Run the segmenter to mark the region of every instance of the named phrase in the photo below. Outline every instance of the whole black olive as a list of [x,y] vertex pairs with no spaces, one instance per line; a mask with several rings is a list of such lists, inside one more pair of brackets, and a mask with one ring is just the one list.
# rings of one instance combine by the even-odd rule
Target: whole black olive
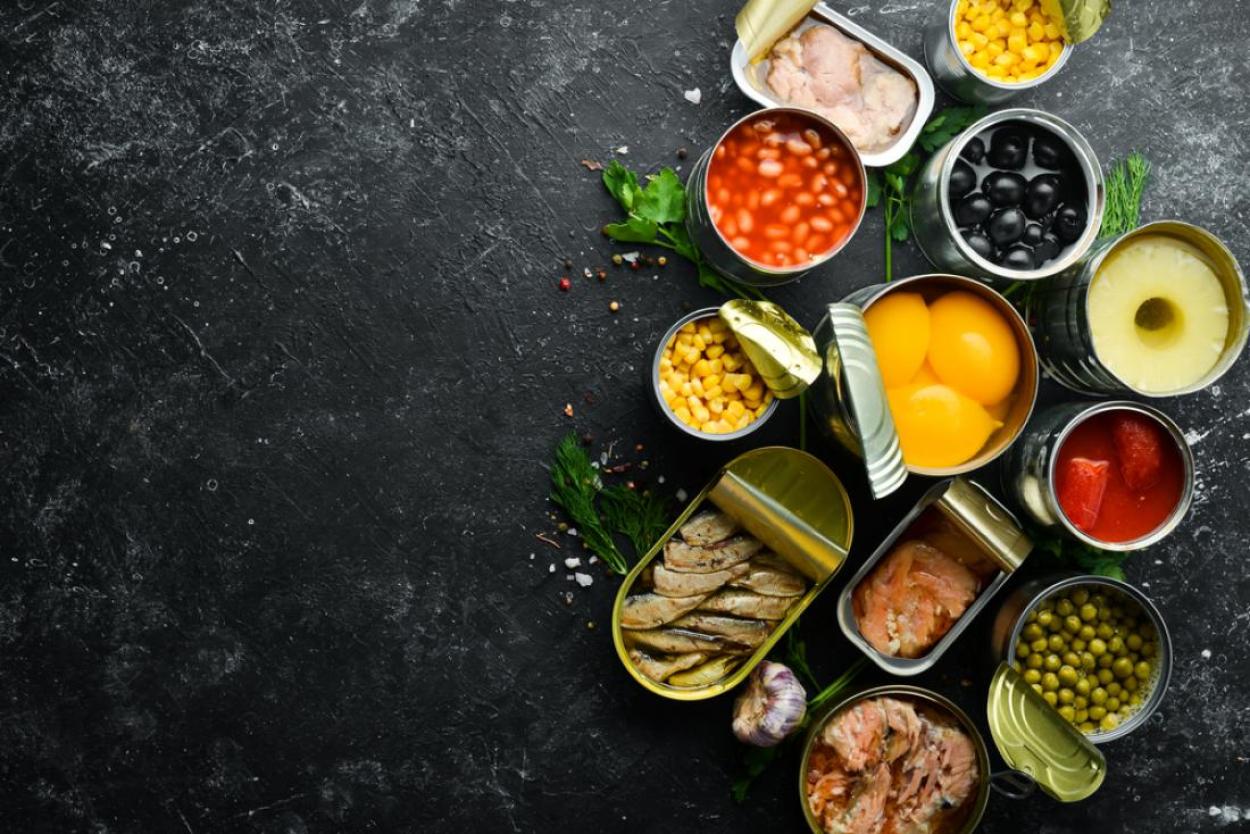
[[1063,247],[1063,245],[1057,236],[1053,233],[1048,231],[1043,234],[1041,242],[1034,247],[1034,257],[1036,262],[1039,266],[1045,262],[1054,258],[1059,254]]
[[1041,219],[1055,208],[1059,201],[1062,183],[1059,177],[1053,174],[1041,174],[1034,177],[1028,184],[1024,202],[1024,210],[1030,219]]
[[1086,224],[1086,218],[1084,209],[1070,204],[1059,208],[1055,215],[1051,228],[1060,241],[1067,243],[1075,242],[1084,232]]
[[949,195],[951,200],[960,200],[976,186],[976,174],[973,168],[960,158],[955,163],[948,182]]
[[1017,129],[1010,127],[1003,127],[993,134],[987,156],[989,164],[1000,169],[1018,170],[1025,164],[1029,143],[1028,138]]
[[994,247],[990,239],[983,234],[975,230],[970,229],[962,232],[963,237],[973,251],[980,256],[987,259],[992,259],[994,255]]
[[1031,247],[1035,247],[1042,242],[1045,232],[1041,225],[1036,222],[1027,224],[1021,237],[1020,242]]
[[982,182],[982,189],[996,207],[1018,206],[1025,197],[1027,182],[1023,176],[1015,172],[1003,171],[996,171],[987,175]]
[[963,147],[960,152],[959,156],[974,164],[980,163],[985,154],[985,145],[983,141],[980,137],[972,137]]
[[1021,244],[1015,244],[1004,250],[1001,254],[998,263],[1006,268],[1020,270],[1030,270],[1035,268],[1035,253],[1031,247]]
[[975,192],[966,196],[953,207],[953,211],[956,222],[960,227],[977,226],[985,222],[993,210],[993,206],[988,197],[981,193]]
[[1001,248],[1020,240],[1027,222],[1024,212],[1017,208],[1004,208],[993,212],[985,226],[986,231],[992,241]]
[[1033,145],[1033,160],[1040,167],[1048,169],[1058,169],[1065,154],[1066,148],[1062,141],[1048,132],[1041,132],[1035,139]]

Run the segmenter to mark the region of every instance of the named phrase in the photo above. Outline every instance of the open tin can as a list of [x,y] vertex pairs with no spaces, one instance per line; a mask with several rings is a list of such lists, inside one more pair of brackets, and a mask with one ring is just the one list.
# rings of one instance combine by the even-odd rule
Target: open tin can
[[[999,293],[979,281],[957,275],[927,274],[863,288],[847,296],[843,302],[828,305],[826,314],[812,335],[825,370],[813,385],[812,404],[822,425],[843,445],[864,459],[874,497],[884,497],[900,487],[909,473],[932,477],[949,477],[969,472],[991,462],[1005,452],[1025,426],[1036,402],[1039,378],[1037,354],[1027,327],[1015,308]],[[905,464],[876,356],[862,314],[892,292],[919,293],[927,302],[955,290],[970,292],[989,303],[1010,327],[1019,353],[1019,374],[1009,407],[1001,423],[976,455],[957,467],[926,467]]]
[[[1069,123],[1044,111],[1026,108],[1014,108],[994,112],[971,125],[931,156],[915,176],[911,194],[911,220],[917,244],[927,259],[938,268],[991,281],[1032,281],[1058,274],[1079,261],[1093,245],[1101,225],[1105,204],[1105,186],[1100,164],[1089,142]],[[1038,268],[1028,270],[1012,269],[993,262],[974,251],[961,232],[951,207],[950,180],[961,153],[972,139],[1009,125],[1020,125],[1027,131],[1045,131],[1062,142],[1070,154],[1070,162],[1079,173],[1086,197],[1086,225],[1080,237]]]
[[[850,499],[840,481],[823,463],[805,452],[786,447],[765,447],[748,452],[729,462],[689,504],[661,539],[645,554],[623,580],[612,610],[612,634],[617,653],[629,674],[649,691],[674,700],[701,700],[724,693],[743,681],[833,578],[845,562],[853,534],[853,517]],[[630,653],[638,631],[622,627],[622,613],[628,599],[647,581],[645,576],[653,576],[667,545],[696,512],[711,507],[719,511],[764,545],[773,560],[783,560],[788,569],[806,579],[808,589],[791,603],[783,617],[775,621],[768,636],[749,655],[743,654],[724,675],[698,685],[682,686],[651,678],[640,670]]]
[[[713,270],[729,278],[755,287],[774,287],[794,281],[833,258],[850,240],[858,229],[866,210],[867,176],[859,153],[841,130],[830,121],[808,110],[778,107],[751,113],[731,125],[693,166],[687,185],[685,225],[688,234]],[[814,169],[806,181],[794,172],[778,176],[769,169],[778,184],[774,190],[751,189],[743,193],[744,205],[734,211],[756,212],[769,198],[777,205],[798,211],[800,196],[805,202],[831,200],[835,192],[848,201],[859,195],[848,218],[836,204],[827,207],[830,212],[837,211],[843,219],[828,232],[815,230],[815,222],[769,223],[762,230],[767,234],[773,229],[784,230],[784,235],[769,245],[787,245],[797,255],[801,247],[820,237],[826,245],[829,237],[844,229],[843,236],[830,246],[788,265],[770,264],[742,253],[720,227],[708,192],[716,174],[710,170],[718,154],[725,155],[726,141],[745,125],[761,125],[778,118],[787,119],[806,126],[817,139],[822,134],[841,146],[838,158],[820,160],[831,173]],[[758,170],[771,163],[780,171],[780,166],[771,159],[759,159]],[[796,177],[793,186],[782,187],[782,180],[789,176]],[[814,152],[818,155],[832,150],[828,142]],[[740,156],[734,162],[748,162],[748,156]],[[770,152],[771,148],[761,148],[754,153]],[[732,190],[724,186],[729,198],[733,199]],[[770,192],[777,192],[780,197],[770,198]],[[751,219],[753,226],[761,221]]]
[[1101,744],[1124,737],[1147,721],[1157,710],[1164,698],[1172,670],[1173,654],[1170,633],[1160,611],[1143,592],[1128,583],[1107,577],[1092,575],[1068,575],[1060,578],[1053,575],[1028,581],[1009,595],[995,618],[991,633],[991,648],[995,659],[1003,663],[1011,663],[1014,657],[1014,648],[1020,640],[1028,617],[1042,602],[1066,591],[1084,588],[1118,596],[1137,608],[1150,624],[1157,639],[1157,650],[1154,655],[1155,667],[1152,680],[1140,682],[1150,688],[1139,707],[1113,729],[1096,731],[1083,735],[1091,744]]
[[[1123,552],[1141,549],[1161,541],[1179,525],[1188,512],[1194,494],[1195,472],[1193,456],[1183,432],[1169,417],[1151,406],[1130,401],[1105,401],[1094,403],[1072,403],[1056,405],[1038,413],[1029,423],[1019,441],[1013,446],[1002,470],[1004,490],[1033,521],[1046,528],[1059,530],[1069,537],[1099,549]],[[1060,450],[1075,428],[1090,418],[1110,411],[1128,411],[1144,416],[1159,426],[1174,443],[1181,462],[1181,490],[1177,503],[1165,520],[1151,532],[1128,541],[1108,541],[1092,537],[1069,519],[1059,502],[1056,473]]]
[[[1026,316],[1032,325],[1043,365],[1054,379],[1070,389],[1083,393],[1112,394],[1130,393],[1148,397],[1174,396],[1202,390],[1217,381],[1239,358],[1250,335],[1250,304],[1245,277],[1236,259],[1224,243],[1205,229],[1176,220],[1165,220],[1145,224],[1116,238],[1098,243],[1077,266],[1047,285],[1028,300]],[[1147,390],[1116,374],[1100,357],[1090,318],[1090,288],[1104,262],[1126,244],[1146,235],[1160,235],[1174,238],[1195,248],[1203,257],[1221,283],[1228,312],[1228,331],[1218,359],[1207,373],[1185,388],[1160,392]]]
[[919,712],[927,712],[937,720],[962,732],[971,742],[975,751],[976,784],[966,800],[947,821],[949,834],[972,834],[977,828],[988,805],[991,788],[1007,798],[1018,799],[1029,796],[1035,785],[1053,798],[1066,802],[1079,801],[1095,793],[1105,778],[1106,766],[1104,756],[1038,695],[1005,663],[994,674],[987,700],[987,718],[992,740],[1009,769],[992,773],[988,747],[982,733],[966,713],[946,697],[926,688],[895,684],[875,687],[850,695],[814,716],[805,741],[799,772],[799,796],[811,834],[827,834],[810,803],[809,781],[815,754],[820,747],[826,726],[845,712],[870,699],[890,698],[908,702]]
[[[919,674],[931,668],[993,598],[1031,551],[1032,544],[1011,514],[980,485],[961,477],[942,482],[930,488],[853,576],[840,595],[837,612],[838,622],[845,636],[881,668],[893,674],[907,676]],[[861,631],[855,601],[856,591],[900,541],[909,541],[909,535],[928,544],[941,545],[938,549],[978,575],[983,584],[976,597],[940,639],[920,657],[910,658],[885,653],[871,644]]]
[[767,56],[752,62],[744,35],[755,40],[772,41],[763,47],[769,50],[780,39],[816,25],[832,26],[850,39],[860,42],[878,59],[911,80],[917,88],[917,103],[910,122],[888,146],[859,151],[864,165],[870,167],[886,167],[905,155],[912,146],[933,110],[935,98],[933,82],[922,64],[823,2],[818,2],[796,24],[785,13],[792,10],[790,5],[762,0],[751,0],[740,13],[737,22],[740,36],[733,46],[731,57],[731,69],[735,82],[742,93],[764,107],[786,107],[788,103],[775,97],[768,87],[767,79],[771,66]]

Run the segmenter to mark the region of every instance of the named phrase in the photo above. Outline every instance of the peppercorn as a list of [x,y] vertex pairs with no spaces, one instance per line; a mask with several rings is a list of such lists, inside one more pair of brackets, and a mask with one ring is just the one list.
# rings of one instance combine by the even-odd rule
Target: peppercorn
[[620,266],[623,262],[623,257],[618,253],[612,255],[612,263],[617,266]]
[[600,282],[606,281],[607,273],[605,269],[600,268],[596,272],[596,276]]
[[573,262],[569,259],[564,259],[563,265],[566,270],[571,270],[573,267]]
[[630,263],[630,268],[636,271],[640,268],[640,264],[638,260],[635,260]]
[[571,288],[571,280],[567,277],[561,277],[558,283],[558,287],[560,291],[564,292],[568,292]]
[[620,311],[621,306],[619,302],[614,300],[609,303],[609,309],[612,313],[616,313]]
[[659,256],[657,260],[658,266],[663,267],[667,265],[667,258],[664,256]]
[[683,147],[679,147],[676,152],[677,159],[685,159],[688,154],[687,148]]

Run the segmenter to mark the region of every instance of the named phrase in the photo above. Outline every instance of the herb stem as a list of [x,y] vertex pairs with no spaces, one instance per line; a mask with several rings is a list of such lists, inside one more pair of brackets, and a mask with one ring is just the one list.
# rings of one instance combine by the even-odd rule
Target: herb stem
[[860,657],[840,676],[820,692],[808,700],[808,709],[809,715],[818,710],[843,690],[854,680],[867,664],[867,658]]

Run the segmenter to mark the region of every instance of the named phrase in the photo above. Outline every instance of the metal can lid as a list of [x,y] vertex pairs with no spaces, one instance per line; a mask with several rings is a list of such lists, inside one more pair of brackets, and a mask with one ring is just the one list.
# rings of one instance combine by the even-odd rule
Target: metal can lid
[[807,389],[820,375],[821,363],[812,336],[778,305],[772,302],[734,299],[719,307],[719,315],[736,337],[763,382],[778,399],[789,399],[797,396]]
[[897,490],[908,476],[898,435],[889,407],[883,380],[861,308],[855,304],[839,302],[827,305],[831,337],[826,348],[825,369],[831,380],[837,380],[839,400],[846,410],[854,437],[865,465],[873,498],[881,498]]
[[1067,41],[1074,44],[1083,42],[1093,36],[1101,26],[1111,9],[1111,0],[1042,0],[1042,6],[1049,16],[1060,25],[1063,35]]
[[1101,786],[1106,774],[1106,762],[1101,752],[1027,684],[1021,675],[1004,662],[999,665],[991,681],[987,704],[987,719],[996,747],[1009,767],[1032,778],[1045,793],[1062,802],[1075,802],[1089,797]]
[[955,525],[982,548],[1005,573],[1012,573],[1021,565],[1033,549],[1033,545],[1015,517],[980,484],[962,477],[956,477],[949,481],[938,502]]
[[750,61],[755,62],[764,57],[776,42],[780,40],[804,18],[816,4],[816,0],[748,0],[735,18],[735,28]]

